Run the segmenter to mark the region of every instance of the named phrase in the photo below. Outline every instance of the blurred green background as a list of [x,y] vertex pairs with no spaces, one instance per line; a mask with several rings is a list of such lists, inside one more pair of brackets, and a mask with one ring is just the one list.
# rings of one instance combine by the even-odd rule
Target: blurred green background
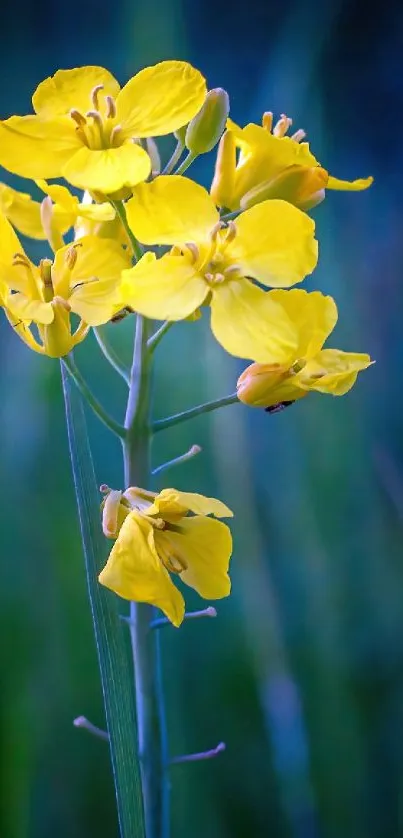
[[[210,87],[223,86],[230,92],[235,121],[258,121],[263,110],[284,111],[307,130],[315,155],[338,177],[376,176],[373,188],[362,195],[331,194],[315,212],[321,249],[320,265],[309,285],[335,295],[341,316],[331,345],[349,350],[370,352],[377,362],[344,399],[314,395],[277,416],[233,406],[157,436],[155,464],[199,443],[204,454],[160,480],[159,487],[170,484],[222,497],[234,510],[233,596],[218,605],[219,619],[192,622],[179,631],[163,631],[164,673],[172,754],[209,749],[224,739],[228,750],[215,760],[172,770],[173,838],[396,838],[403,835],[403,452],[401,370],[403,360],[401,266],[401,193],[396,187],[403,157],[399,124],[402,101],[401,47],[403,8],[394,1],[372,10],[363,0],[254,1],[217,5],[214,0],[180,0],[39,2],[22,1],[2,9],[1,56],[1,116],[28,112],[33,87],[57,68],[96,63],[109,67],[123,82],[145,64],[171,57],[190,60],[206,74]],[[2,582],[0,592],[2,838],[117,838],[115,805],[106,744],[72,727],[72,719],[82,713],[102,727],[104,720],[66,438],[58,363],[29,353],[2,320],[0,325],[1,529]],[[206,319],[174,327],[157,353],[155,413],[158,418],[232,391],[242,364],[227,356],[213,340]],[[124,387],[108,370],[92,337],[77,351],[77,360],[115,416],[123,415]],[[119,446],[89,417],[98,481],[120,487],[122,480]],[[113,336],[128,359],[130,323],[114,327]],[[204,184],[210,182],[213,154],[194,167]],[[200,600],[188,596],[189,606],[200,607]]]

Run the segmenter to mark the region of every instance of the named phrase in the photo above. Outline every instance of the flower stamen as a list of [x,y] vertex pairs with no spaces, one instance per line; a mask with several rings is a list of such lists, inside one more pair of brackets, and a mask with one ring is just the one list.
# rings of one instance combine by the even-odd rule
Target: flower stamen
[[102,84],[98,84],[92,89],[91,94],[91,101],[93,105],[93,107],[97,112],[99,109],[99,100],[98,95],[99,91],[100,91],[104,89],[104,85]]
[[115,101],[113,97],[109,95],[108,94],[105,98],[106,103],[107,107],[106,113],[106,117],[111,119],[116,117],[116,105]]
[[198,246],[193,242],[188,242],[184,245],[190,253],[191,255],[192,264],[194,264],[199,260],[200,256],[200,252]]

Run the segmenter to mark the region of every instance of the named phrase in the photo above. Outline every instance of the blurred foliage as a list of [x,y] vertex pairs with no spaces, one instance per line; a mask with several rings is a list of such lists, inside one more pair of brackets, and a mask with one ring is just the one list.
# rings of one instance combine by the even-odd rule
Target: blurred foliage
[[[219,604],[218,620],[194,621],[179,631],[165,629],[162,638],[172,754],[208,749],[224,739],[228,751],[214,761],[173,767],[173,837],[218,838],[397,838],[403,834],[403,578],[402,548],[403,492],[402,392],[397,386],[403,361],[400,196],[395,186],[403,155],[394,115],[401,112],[402,84],[399,70],[403,9],[396,1],[373,9],[360,0],[274,2],[265,0],[217,5],[211,0],[155,0],[114,3],[104,1],[22,3],[2,9],[2,115],[26,112],[34,85],[57,68],[99,62],[124,79],[144,65],[170,56],[190,60],[206,73],[211,87],[225,86],[231,94],[233,118],[244,123],[268,109],[289,113],[309,134],[315,155],[338,177],[376,176],[374,187],[362,195],[333,194],[315,211],[321,248],[320,267],[308,284],[335,295],[341,313],[334,346],[371,353],[378,361],[343,400],[313,395],[278,416],[235,406],[158,435],[154,453],[156,464],[200,443],[204,453],[157,482],[221,496],[236,511],[232,598]],[[2,584],[0,589],[2,792],[0,834],[6,838],[113,838],[117,831],[111,775],[106,745],[72,726],[73,717],[83,714],[102,727],[103,712],[67,447],[58,363],[29,353],[2,320],[0,327],[1,512]],[[159,417],[232,391],[241,364],[226,355],[210,336],[207,319],[174,327],[158,350],[155,414]],[[77,360],[116,416],[123,414],[124,385],[112,376],[91,337],[77,352]],[[119,445],[89,417],[98,481],[121,486],[122,474]],[[129,357],[131,322],[113,328],[113,339]],[[201,179],[208,185],[213,155],[197,164]]]

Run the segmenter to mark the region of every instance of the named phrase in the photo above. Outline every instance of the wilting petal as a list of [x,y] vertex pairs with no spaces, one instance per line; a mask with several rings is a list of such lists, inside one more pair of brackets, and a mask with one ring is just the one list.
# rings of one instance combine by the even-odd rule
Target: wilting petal
[[118,82],[106,69],[96,66],[86,66],[78,68],[57,71],[54,76],[49,77],[39,84],[32,98],[33,107],[37,114],[47,118],[51,118],[70,113],[71,109],[79,110],[84,116],[87,111],[95,109],[91,97],[92,90],[99,85],[103,86],[98,95],[99,105],[97,109],[102,113],[105,109],[104,98],[106,94],[116,97],[120,89]]
[[224,283],[213,292],[211,303],[211,328],[216,338],[229,353],[242,358],[248,358],[262,363],[275,360],[280,364],[289,362],[293,358],[297,344],[297,335],[293,325],[284,309],[270,298],[269,294],[244,279]]
[[206,83],[201,73],[186,62],[176,61],[164,61],[153,66],[143,69],[124,86],[117,98],[117,120],[121,124],[126,136],[142,138],[168,134],[187,124],[200,109],[206,96]]
[[353,181],[341,180],[329,175],[329,178],[326,187],[328,189],[346,191],[361,191],[367,189],[372,184],[374,179],[372,176],[365,178],[357,179]]
[[76,187],[108,194],[113,193],[126,186],[133,186],[147,178],[151,168],[151,162],[147,153],[139,145],[129,141],[118,147],[99,150],[95,150],[82,146],[68,161],[63,168],[63,176]]
[[226,505],[219,500],[214,498],[206,497],[200,494],[182,492],[172,488],[168,488],[162,490],[156,498],[152,506],[147,511],[148,515],[160,514],[164,518],[171,515],[176,515],[185,516],[189,510],[198,515],[206,516],[211,514],[217,517],[232,517],[233,513]]
[[295,359],[302,358],[308,359],[313,357],[321,350],[324,343],[336,325],[338,314],[335,302],[331,296],[326,296],[319,292],[308,292],[303,289],[294,289],[288,290],[276,289],[269,292],[271,299],[282,306],[293,323],[298,334],[298,344]]
[[156,551],[153,528],[145,518],[133,511],[123,523],[117,540],[110,554],[106,565],[99,575],[99,582],[125,599],[140,602],[146,602],[159,607],[176,627],[182,622],[184,614],[184,601],[182,596],[173,584]]
[[144,244],[183,244],[187,242],[207,241],[210,232],[219,219],[219,214],[208,192],[202,186],[187,178],[173,175],[158,177],[150,183],[144,183],[137,186],[133,196],[126,205],[128,221],[135,236]]
[[180,256],[174,256],[169,253],[158,259],[153,259],[151,254],[146,254],[133,268],[123,271],[122,278],[122,294],[123,304],[129,306],[139,313],[151,318],[162,320],[180,320],[189,316],[203,303],[208,291],[207,285],[186,259]]
[[343,395],[351,389],[355,382],[359,371],[366,369],[373,363],[369,355],[362,353],[351,353],[333,349],[326,349],[318,353],[313,361],[308,363],[301,372],[295,378],[295,385],[307,390],[316,390],[323,393],[329,393],[336,396]]
[[82,145],[75,131],[73,121],[68,117],[61,117],[50,120],[35,116],[13,117],[0,123],[0,164],[13,173],[25,177],[34,179],[60,177],[64,165],[69,159]]
[[229,596],[231,584],[228,574],[229,562],[232,550],[232,538],[229,528],[222,522],[209,518],[196,516],[182,519],[173,531],[155,531],[155,541],[157,549],[172,556],[173,561],[177,560],[187,568],[181,572],[181,580],[194,589],[205,599],[217,599]]
[[29,194],[20,192],[4,184],[0,184],[0,209],[6,215],[8,219],[21,233],[32,238],[39,239],[44,239],[45,237],[41,221],[41,208],[39,203],[33,200]]
[[288,287],[303,280],[316,266],[318,255],[317,242],[314,237],[315,224],[305,213],[285,201],[269,200],[256,205],[242,213],[236,221],[237,235],[228,246],[227,253],[233,262],[239,265],[244,275],[252,277],[267,285],[275,287]]

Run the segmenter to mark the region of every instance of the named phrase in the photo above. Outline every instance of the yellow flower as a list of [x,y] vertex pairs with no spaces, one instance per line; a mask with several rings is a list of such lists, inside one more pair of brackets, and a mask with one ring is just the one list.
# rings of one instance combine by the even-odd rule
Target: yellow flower
[[142,181],[149,175],[151,167],[149,156],[137,141],[141,138],[168,134],[189,122],[202,106],[206,93],[205,81],[199,72],[186,62],[165,61],[140,71],[120,90],[118,82],[106,69],[94,66],[58,71],[55,75],[44,80],[37,88],[32,99],[35,115],[14,116],[0,124],[0,163],[11,172],[32,179],[64,176],[71,183],[80,188],[111,194]]
[[77,196],[73,195],[66,187],[54,184],[50,185],[43,180],[38,180],[37,185],[49,198],[49,202],[40,202],[33,200],[29,194],[23,193],[3,183],[0,183],[0,210],[17,230],[24,235],[34,239],[43,240],[48,239],[51,243],[58,242],[59,246],[63,244],[61,237],[74,225],[78,223],[81,229],[84,222],[92,225],[93,235],[98,234],[98,229],[106,223],[114,220],[115,212],[109,202],[100,204],[80,202]]
[[273,113],[268,112],[263,115],[262,126],[251,123],[242,129],[231,120],[227,121],[227,129],[220,142],[211,193],[217,205],[233,210],[248,208],[263,200],[280,198],[289,201],[305,211],[320,203],[325,198],[325,189],[359,191],[368,188],[373,181],[372,177],[349,182],[332,177],[318,162],[309,149],[309,144],[301,141],[305,136],[305,131],[299,130],[290,137],[286,135],[293,121],[283,114],[272,130]]
[[[120,307],[120,273],[130,262],[130,256],[118,243],[89,236],[72,245],[64,247],[57,251],[53,262],[49,259],[42,259],[38,267],[33,264],[26,255],[12,227],[5,217],[0,214],[0,286],[4,289],[0,303],[4,308],[12,324],[33,350],[54,357],[60,357],[69,353],[75,345],[83,340],[91,326],[100,325],[108,321]],[[70,313],[78,315],[80,322],[72,334]],[[31,322],[36,324],[41,343],[28,328]]]
[[309,293],[299,288],[288,291],[277,290],[269,292],[270,296],[285,309],[294,327],[297,339],[295,351],[289,355],[287,362],[281,361],[274,356],[267,356],[264,364],[253,363],[243,372],[237,382],[237,392],[239,400],[251,406],[269,408],[290,403],[305,396],[312,390],[339,396],[349,391],[355,382],[359,371],[367,368],[372,362],[369,355],[322,348],[325,341],[337,322],[337,308],[333,299],[318,292]]
[[122,272],[122,296],[126,305],[151,318],[174,320],[184,319],[206,304],[211,306],[211,324],[214,335],[227,351],[237,356],[260,360],[262,355],[282,349],[287,355],[294,345],[293,331],[282,310],[268,294],[245,277],[251,277],[268,286],[289,286],[300,281],[315,268],[317,260],[317,243],[314,237],[314,222],[303,213],[284,201],[267,201],[241,214],[237,221],[224,226],[211,198],[205,189],[187,178],[176,176],[162,176],[147,184],[141,184],[127,205],[127,217],[134,235],[145,244],[173,245],[172,250],[157,260],[149,252],[130,270]]
[[164,489],[159,495],[136,487],[131,487],[124,492],[108,490],[103,506],[103,531],[106,536],[116,540],[106,564],[99,577],[101,583],[125,599],[149,603],[160,608],[176,627],[183,621],[185,607],[183,597],[173,583],[170,574],[180,575],[182,581],[207,599],[220,599],[231,593],[228,569],[232,548],[230,529],[223,523],[206,516],[213,515],[219,518],[232,516],[232,512],[220,501],[197,494],[182,492],[175,489]]

